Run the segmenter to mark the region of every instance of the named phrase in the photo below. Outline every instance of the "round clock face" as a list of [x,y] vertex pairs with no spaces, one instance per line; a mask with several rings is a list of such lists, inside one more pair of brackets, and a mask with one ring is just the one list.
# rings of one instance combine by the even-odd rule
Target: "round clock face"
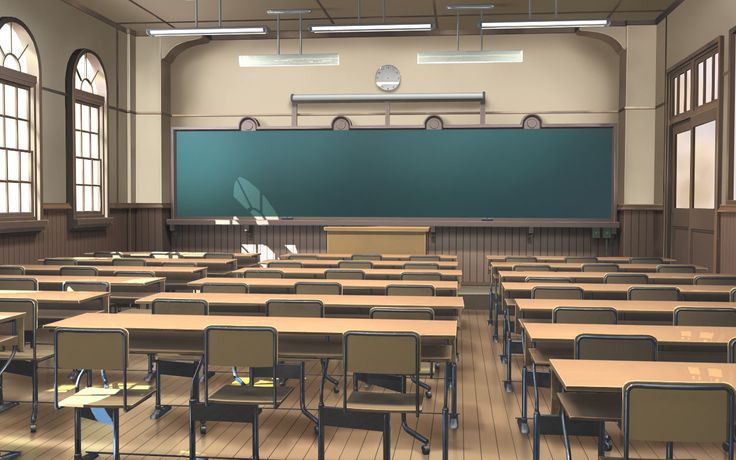
[[377,71],[375,77],[375,82],[378,88],[388,92],[396,90],[399,86],[401,81],[401,75],[398,68],[390,64],[381,66]]

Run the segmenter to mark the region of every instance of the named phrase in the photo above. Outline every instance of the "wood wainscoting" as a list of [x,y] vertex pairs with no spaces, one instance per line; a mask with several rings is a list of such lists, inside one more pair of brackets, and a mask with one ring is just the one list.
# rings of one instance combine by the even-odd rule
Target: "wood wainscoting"
[[629,205],[619,207],[620,237],[620,254],[631,256],[645,256],[658,257],[664,255],[664,215],[662,206],[652,205]]

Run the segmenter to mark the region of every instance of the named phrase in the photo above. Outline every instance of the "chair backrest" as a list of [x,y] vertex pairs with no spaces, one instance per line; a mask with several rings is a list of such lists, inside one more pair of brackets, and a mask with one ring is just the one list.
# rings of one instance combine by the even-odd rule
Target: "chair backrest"
[[597,263],[598,259],[593,256],[569,256],[565,258],[565,263],[591,264]]
[[682,306],[684,307],[678,307],[674,310],[673,319],[673,325],[678,326],[709,326],[736,327],[736,307],[732,308],[726,307],[711,307],[707,308]]
[[66,281],[62,283],[62,291],[92,292],[111,292],[110,283],[105,281]]
[[113,272],[113,276],[132,277],[155,277],[155,272],[151,271],[124,270],[117,270]]
[[542,277],[528,276],[523,280],[526,282],[549,283],[571,283],[573,279],[566,277]]
[[529,262],[533,263],[538,261],[537,257],[533,256],[508,256],[504,258],[505,263],[506,262],[512,262],[516,263],[521,262]]
[[437,261],[437,262],[441,261],[441,257],[438,255],[411,255],[408,260],[415,261]]
[[[278,356],[278,333],[274,328],[266,327],[218,326],[209,326],[205,330],[204,376],[208,375],[209,367],[252,368],[269,368],[273,370],[272,382],[276,383],[276,371]],[[209,402],[209,378],[204,378],[205,403]],[[273,384],[273,399],[272,404],[276,407],[278,384]]]
[[39,291],[38,282],[35,278],[30,278],[0,278],[0,290],[16,290]]
[[59,271],[60,275],[65,276],[99,276],[99,271],[96,267],[92,266],[62,266]]
[[141,258],[123,257],[117,258],[112,260],[112,266],[145,266],[146,264],[145,260]]
[[116,251],[93,251],[93,256],[97,258],[111,258],[121,255]]
[[623,454],[624,458],[630,458],[629,444],[633,441],[704,443],[715,443],[720,444],[726,441],[728,448],[728,458],[733,459],[734,391],[732,387],[724,383],[673,383],[629,382],[623,387],[623,425],[624,437]]
[[312,260],[317,260],[318,256],[315,254],[305,254],[293,253],[289,253],[287,254],[283,254],[279,256],[281,260],[282,259],[288,260],[289,259]]
[[736,302],[736,288],[732,288],[729,295],[729,301],[732,302]]
[[[387,332],[383,333],[371,332],[349,331],[343,335],[343,407],[347,409],[348,394],[347,383],[349,375],[357,373],[406,376],[413,376],[417,383],[419,380],[421,349],[421,342],[419,337],[416,333],[406,332]],[[415,385],[416,405],[416,414],[419,415],[421,399],[419,385]]]
[[233,257],[232,253],[218,252],[207,252],[204,254],[204,258],[221,259],[232,259]]
[[202,299],[163,299],[156,299],[152,302],[151,309],[152,314],[165,314],[188,315],[209,315],[209,306],[208,302]]
[[171,258],[174,256],[178,256],[178,253],[174,252],[160,251],[154,251],[150,253],[149,253],[148,257],[157,258]]
[[198,263],[194,262],[184,262],[180,261],[183,259],[177,259],[177,261],[167,261],[161,262],[161,266],[176,267],[196,267]]
[[654,337],[646,335],[633,335],[585,334],[579,334],[575,340],[575,359],[604,360],[645,361],[653,361],[657,359],[657,341]]
[[409,270],[413,269],[428,270],[439,270],[440,267],[438,263],[428,262],[406,262],[403,266],[404,269]]
[[521,265],[517,264],[512,267],[512,271],[552,271],[552,266],[543,264],[537,265],[525,265],[521,264]]
[[699,275],[694,277],[693,284],[698,285],[725,285],[736,286],[736,276],[720,275]]
[[248,294],[248,287],[246,284],[224,283],[209,282],[203,283],[200,287],[200,292],[205,293],[225,293]]
[[78,265],[78,261],[73,258],[57,258],[51,257],[53,258],[45,258],[43,262],[45,266],[46,265]]
[[411,280],[434,281],[441,281],[442,277],[440,272],[402,272],[401,275],[401,280]]
[[291,317],[324,317],[324,306],[322,302],[318,300],[284,299],[285,300],[276,299],[266,301],[266,316]]
[[379,254],[354,254],[351,256],[351,260],[362,261],[378,261],[382,260],[382,256]]
[[383,307],[372,307],[369,312],[369,318],[374,319],[396,319],[419,320],[435,320],[435,313],[433,309],[424,307],[418,308]]
[[294,284],[296,294],[307,294],[330,295],[342,295],[343,289],[341,284],[334,282],[298,282]]
[[553,309],[552,316],[552,323],[582,324],[617,324],[617,312],[614,308],[608,307],[585,307],[583,308],[559,306]]
[[386,288],[386,295],[403,296],[436,296],[436,291],[433,285],[401,285],[389,284]]
[[644,274],[630,273],[608,273],[604,275],[604,283],[609,284],[649,284],[649,279],[648,275]]
[[268,263],[268,268],[303,268],[303,263],[298,261],[279,260],[277,261],[273,261]]
[[372,269],[373,265],[372,261],[368,260],[342,260],[338,262],[338,268],[345,269]]
[[656,272],[661,273],[696,273],[697,269],[695,265],[685,264],[661,264],[656,266]]
[[619,267],[617,264],[609,263],[584,263],[581,267],[582,272],[619,272]]
[[244,272],[244,278],[284,278],[284,272],[280,270],[269,270],[249,270]]
[[642,286],[633,286],[628,289],[627,296],[627,300],[654,301],[677,301],[681,298],[679,289],[676,287]]
[[0,275],[25,275],[25,269],[23,266],[13,265],[2,265],[0,268]]
[[736,338],[732,338],[734,339],[731,339],[728,345],[727,356],[727,361],[728,363],[732,363],[736,362]]
[[583,295],[584,293],[582,288],[575,286],[534,286],[531,291],[531,299],[564,299],[579,300],[583,299]]
[[629,263],[634,264],[644,264],[655,265],[662,264],[663,262],[662,258],[658,257],[631,257]]
[[58,390],[62,383],[59,378],[59,369],[73,369],[91,371],[97,370],[118,371],[122,372],[122,383],[121,392],[124,410],[128,410],[127,397],[127,375],[129,352],[129,339],[127,330],[114,328],[85,329],[67,328],[56,328],[54,332],[54,400],[56,408],[59,408],[59,397]]
[[365,279],[366,275],[364,271],[360,270],[352,269],[329,269],[325,271],[325,279]]

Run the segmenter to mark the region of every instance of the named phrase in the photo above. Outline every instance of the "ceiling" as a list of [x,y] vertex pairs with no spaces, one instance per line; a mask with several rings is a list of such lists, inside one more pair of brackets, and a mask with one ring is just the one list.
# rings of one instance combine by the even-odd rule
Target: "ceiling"
[[[149,28],[178,28],[194,26],[195,0],[62,0],[67,3],[137,34],[144,34]],[[358,22],[358,0],[222,0],[223,14],[223,25],[231,26],[252,25],[266,25],[275,30],[275,19],[266,14],[266,9],[310,8],[313,12],[304,18],[304,27],[315,24],[353,24]],[[558,8],[557,15],[558,19],[610,19],[614,25],[639,24],[653,24],[683,0],[557,0]],[[455,1],[451,0],[361,0],[361,22],[366,23],[379,23],[384,21],[383,6],[385,1],[385,23],[410,22],[432,22],[438,25],[434,33],[447,34],[454,33],[456,26],[455,13],[446,9],[448,5],[459,3],[466,4],[483,4],[488,2],[473,0]],[[496,0],[495,7],[485,16],[497,20],[516,20],[529,18],[529,0]],[[218,25],[218,0],[199,0],[199,27]],[[555,0],[532,0],[532,10],[534,19],[555,19]],[[461,27],[465,33],[477,33],[478,15],[473,12],[463,12],[461,19]],[[282,30],[289,31],[297,30],[298,26],[296,19],[282,20]]]

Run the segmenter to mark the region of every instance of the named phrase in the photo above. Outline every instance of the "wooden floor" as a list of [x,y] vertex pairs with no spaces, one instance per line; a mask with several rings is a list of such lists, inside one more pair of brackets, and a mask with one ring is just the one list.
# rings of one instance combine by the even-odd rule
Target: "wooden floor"
[[[491,343],[485,314],[479,311],[465,311],[462,324],[458,403],[460,415],[460,428],[450,433],[450,459],[531,459],[531,436],[521,435],[515,421],[520,405],[520,384],[515,382],[515,393],[505,394],[501,382],[505,370],[498,358],[499,346]],[[187,455],[187,417],[188,379],[169,377],[164,380],[164,401],[178,406],[157,422],[148,419],[154,402],[150,401],[121,417],[121,446],[126,458],[140,458],[141,454],[165,454],[167,458]],[[26,403],[0,414],[0,448],[22,450],[24,459],[73,458],[72,415],[69,410],[53,409],[52,376],[46,369],[42,377],[42,390],[37,433],[31,436],[28,427],[31,406]],[[316,459],[316,439],[312,425],[298,410],[298,400],[295,392],[281,409],[263,411],[260,435],[261,457],[275,459]],[[226,423],[208,423],[208,434],[198,439],[198,453],[212,458],[249,458],[251,450],[249,425]],[[381,434],[347,429],[328,429],[326,433],[327,459],[381,459]],[[429,459],[440,459],[441,433],[439,411],[442,401],[442,379],[431,381],[436,397],[425,402],[424,413],[418,420],[410,415],[409,420],[420,432],[431,436],[432,448]],[[105,452],[111,449],[110,427],[85,420],[83,427],[84,450]],[[423,459],[418,444],[405,433],[398,434],[400,425],[395,418],[392,439],[394,459]],[[676,458],[721,459],[725,456],[717,445],[678,445],[675,449]],[[30,379],[9,375],[5,379],[5,399],[28,401]],[[541,459],[565,459],[560,437],[551,436],[542,439]],[[595,441],[591,438],[572,439],[574,459],[596,459]],[[664,446],[646,443],[633,443],[633,454],[638,457],[663,458]],[[316,367],[310,365],[307,392],[308,406],[315,409],[318,395]],[[621,434],[614,424],[608,428],[615,445],[610,455],[620,455]],[[133,359],[134,368],[142,370],[145,366],[141,356]],[[341,395],[330,394],[327,404],[337,404]],[[226,382],[227,375],[218,375],[215,385]],[[542,394],[545,411],[549,393],[545,390]],[[515,366],[515,379],[520,374]],[[142,371],[135,374],[141,379]]]

